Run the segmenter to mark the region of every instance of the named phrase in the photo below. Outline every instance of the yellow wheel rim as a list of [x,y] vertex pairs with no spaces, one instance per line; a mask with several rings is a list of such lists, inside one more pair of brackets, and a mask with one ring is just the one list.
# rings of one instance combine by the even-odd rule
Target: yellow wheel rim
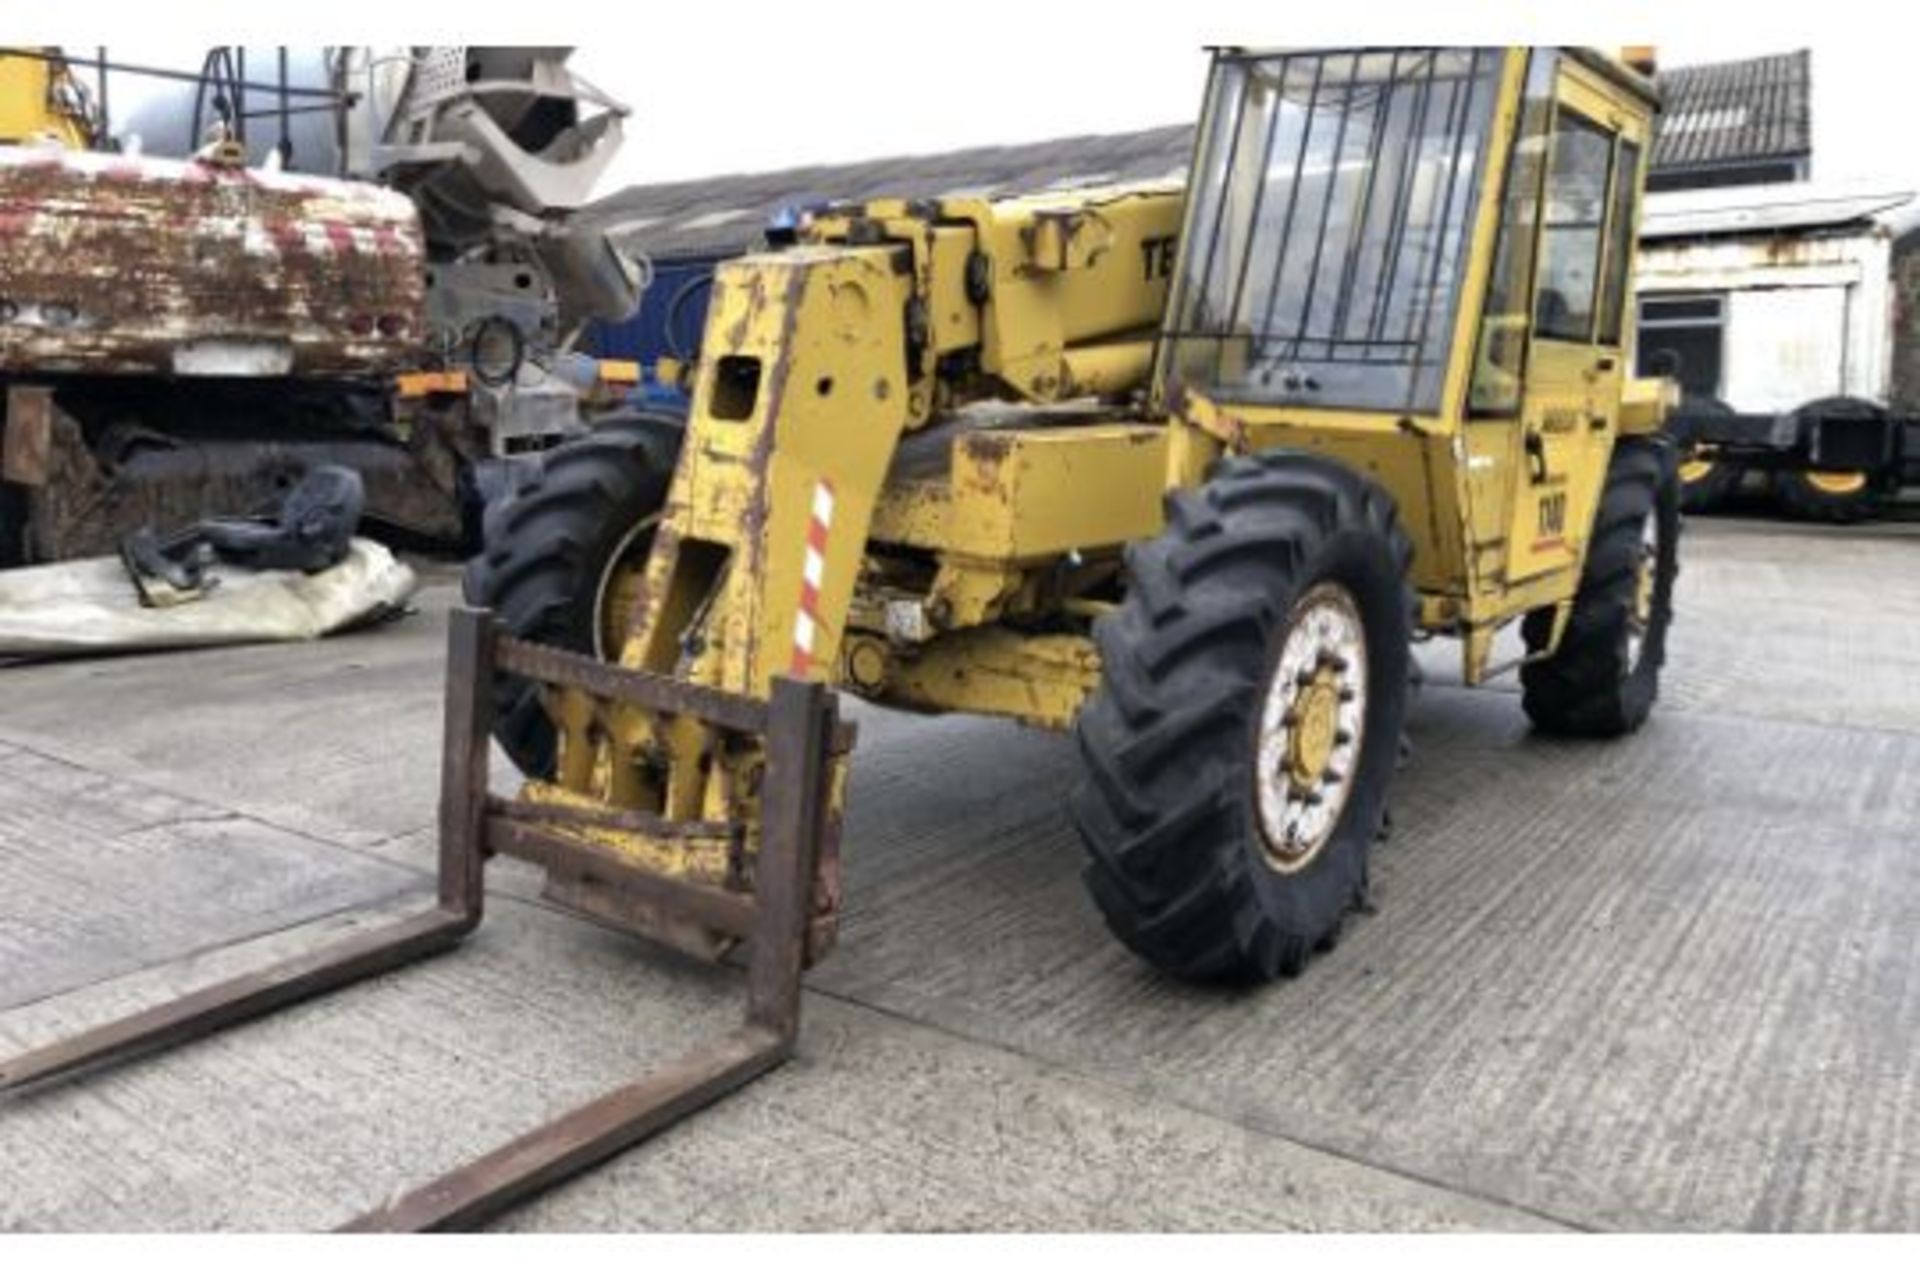
[[1867,473],[1855,471],[1823,471],[1809,470],[1801,473],[1808,485],[1818,491],[1831,496],[1848,496],[1859,493],[1866,488],[1868,481]]
[[1657,510],[1647,514],[1642,526],[1633,597],[1628,629],[1627,655],[1629,671],[1637,669],[1645,639],[1652,626],[1659,569],[1661,529]]
[[1690,458],[1681,463],[1679,469],[1679,478],[1684,486],[1694,486],[1706,480],[1715,471],[1716,463],[1710,459]]

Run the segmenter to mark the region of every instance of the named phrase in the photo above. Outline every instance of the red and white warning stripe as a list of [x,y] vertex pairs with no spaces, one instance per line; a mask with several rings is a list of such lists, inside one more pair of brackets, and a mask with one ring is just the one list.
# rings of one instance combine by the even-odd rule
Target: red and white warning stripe
[[834,509],[833,488],[826,480],[816,482],[808,525],[799,609],[796,615],[790,673],[796,678],[804,679],[809,676],[821,624],[819,618],[819,603],[826,565],[825,555]]

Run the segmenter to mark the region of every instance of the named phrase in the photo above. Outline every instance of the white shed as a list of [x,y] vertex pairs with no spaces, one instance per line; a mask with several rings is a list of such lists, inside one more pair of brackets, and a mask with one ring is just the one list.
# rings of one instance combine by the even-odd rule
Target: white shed
[[1827,397],[1851,396],[1906,410],[1899,377],[1902,355],[1912,357],[1898,268],[1908,234],[1920,226],[1920,203],[1913,192],[1824,191],[1812,184],[1799,184],[1657,193],[1647,197],[1636,276],[1639,305],[1638,360],[1643,371],[1660,371],[1664,352],[1678,364],[1677,376],[1690,395],[1721,400],[1740,414],[1784,414]]

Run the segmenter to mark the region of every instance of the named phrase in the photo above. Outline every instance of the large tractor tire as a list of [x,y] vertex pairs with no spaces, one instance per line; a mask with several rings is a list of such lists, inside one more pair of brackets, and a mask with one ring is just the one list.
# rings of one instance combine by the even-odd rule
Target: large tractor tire
[[[679,449],[683,419],[668,411],[625,411],[598,422],[590,432],[545,453],[542,466],[485,513],[482,549],[466,566],[463,587],[467,603],[492,610],[503,627],[515,637],[605,659],[617,654],[620,629],[631,603],[631,591],[651,545],[653,525],[665,500]],[[529,777],[551,777],[556,737],[533,684],[503,675],[494,688],[494,735],[518,768]]]
[[1687,514],[1709,514],[1719,511],[1738,490],[1744,477],[1744,470],[1720,458],[1709,456],[1693,456],[1680,463],[1680,509]]
[[[1690,450],[1679,461],[1680,508],[1686,514],[1705,514],[1719,510],[1740,489],[1744,474],[1743,469],[1709,447],[1704,451]],[[1725,402],[1714,397],[1690,396],[1682,406],[1682,413],[1703,415],[1718,414],[1732,415],[1734,409]]]
[[[1636,730],[1646,720],[1656,699],[1672,612],[1672,593],[1678,569],[1679,484],[1671,441],[1632,437],[1616,444],[1576,599],[1558,651],[1521,667],[1524,711],[1539,731],[1559,736],[1611,738]],[[1521,631],[1530,655],[1544,652],[1551,637],[1553,610],[1540,609],[1524,618]]]
[[1371,847],[1383,829],[1386,791],[1398,758],[1408,696],[1413,605],[1407,578],[1411,552],[1389,496],[1374,483],[1329,459],[1288,451],[1225,460],[1201,488],[1170,496],[1164,532],[1129,551],[1127,599],[1094,632],[1104,666],[1100,685],[1083,708],[1075,730],[1085,770],[1070,803],[1086,852],[1084,879],[1111,929],[1130,949],[1164,972],[1195,980],[1246,984],[1299,973],[1315,950],[1331,946],[1347,912],[1363,902]]
[[[1835,471],[1782,469],[1774,473],[1774,495],[1784,510],[1797,519],[1838,524],[1856,523],[1877,516],[1885,495],[1871,474],[1863,471]],[[1834,397],[1809,403],[1797,412],[1803,417],[1818,417],[1823,415],[1880,417],[1883,411],[1871,402],[1850,397]]]

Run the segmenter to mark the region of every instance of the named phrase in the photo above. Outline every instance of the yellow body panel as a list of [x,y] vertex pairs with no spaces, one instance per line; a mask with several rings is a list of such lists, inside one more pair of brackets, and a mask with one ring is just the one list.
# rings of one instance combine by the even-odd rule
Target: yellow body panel
[[[872,201],[816,214],[794,248],[742,257],[718,269],[680,460],[623,633],[622,665],[759,698],[778,673],[835,681],[879,701],[918,709],[974,711],[1064,728],[1100,677],[1091,625],[1124,594],[1124,548],[1160,531],[1167,492],[1199,485],[1220,455],[1289,447],[1340,459],[1392,493],[1411,544],[1421,627],[1463,639],[1467,679],[1483,679],[1495,631],[1533,609],[1553,609],[1563,625],[1615,438],[1658,428],[1671,388],[1625,380],[1626,342],[1531,342],[1532,294],[1511,314],[1486,316],[1507,168],[1485,159],[1480,197],[1461,233],[1463,267],[1432,407],[1416,413],[1247,402],[1155,381],[1153,362],[1185,223],[1181,192],[1164,186],[1062,192],[1009,200]],[[561,699],[558,786],[594,803],[644,808],[672,819],[755,819],[760,747],[641,717],[609,723]],[[1551,96],[1640,144],[1643,170],[1651,101],[1632,73],[1585,55],[1559,59]],[[1496,62],[1485,153],[1504,158],[1525,125],[1530,62],[1522,50]],[[623,832],[620,856],[696,876],[687,854]],[[1473,391],[1505,408],[1470,413]],[[988,422],[968,415],[986,401],[1001,406]]]
[[[957,711],[1008,718],[1033,727],[1058,730],[1069,727],[1081,703],[1095,689],[1101,671],[1092,641],[1082,636],[1028,635],[997,627],[980,627],[951,634],[912,652],[896,654],[883,680],[863,691],[899,706],[931,711]],[[848,677],[848,686],[861,689],[859,682]]]
[[[938,479],[890,485],[882,496],[872,535],[879,540],[993,560],[1022,560],[1117,547],[1159,531],[1168,428],[1135,422],[1079,425],[1066,428],[985,430],[955,436],[949,475]],[[1086,501],[1091,494],[1103,495],[1097,504]]]
[[78,88],[65,64],[37,57],[0,53],[0,144],[16,144],[47,140],[76,151],[90,147],[93,131],[80,105]]

